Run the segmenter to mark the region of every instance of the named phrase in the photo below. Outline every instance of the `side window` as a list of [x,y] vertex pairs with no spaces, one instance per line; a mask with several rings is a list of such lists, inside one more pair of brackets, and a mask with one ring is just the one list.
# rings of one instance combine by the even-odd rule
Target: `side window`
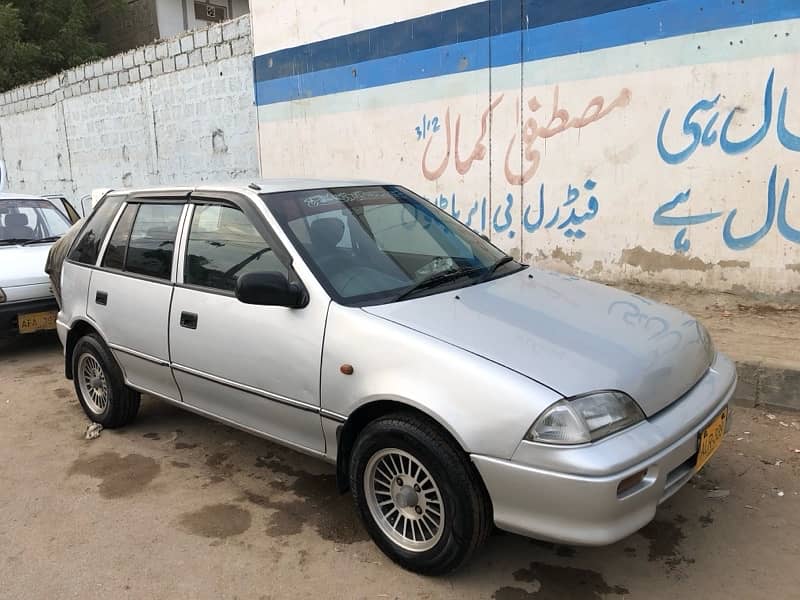
[[112,196],[105,199],[92,214],[69,254],[69,259],[79,263],[94,265],[97,260],[102,242],[105,237],[111,222],[122,202],[122,197]]
[[187,284],[233,292],[239,276],[248,272],[267,271],[278,271],[288,274],[287,269],[275,255],[269,245],[241,211],[232,207],[217,205],[196,205],[189,231],[183,280]]
[[180,216],[183,208],[182,204],[148,204],[140,204],[130,235],[124,267],[126,271],[161,279],[170,279],[175,240]]
[[125,257],[132,226],[139,205],[129,204],[124,210],[108,243],[105,254],[102,261],[102,266],[115,269],[123,269],[125,262]]

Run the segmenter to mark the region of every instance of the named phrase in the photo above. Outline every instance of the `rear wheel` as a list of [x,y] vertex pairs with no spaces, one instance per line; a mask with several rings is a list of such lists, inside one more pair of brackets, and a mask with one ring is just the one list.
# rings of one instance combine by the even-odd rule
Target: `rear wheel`
[[419,573],[433,575],[449,572],[464,564],[483,543],[491,530],[492,514],[488,496],[475,469],[462,449],[435,424],[420,416],[401,413],[380,418],[366,426],[359,436],[353,449],[350,467],[351,486],[357,508],[372,538],[385,554],[405,568]]
[[139,393],[127,387],[121,370],[114,358],[101,339],[95,334],[87,334],[78,340],[73,350],[72,359],[72,370],[75,388],[83,410],[90,419],[108,428],[120,427],[132,421],[137,414],[140,402]]

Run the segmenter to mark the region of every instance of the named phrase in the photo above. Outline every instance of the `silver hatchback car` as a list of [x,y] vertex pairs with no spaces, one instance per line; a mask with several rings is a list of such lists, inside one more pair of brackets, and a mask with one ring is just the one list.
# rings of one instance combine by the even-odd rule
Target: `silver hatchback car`
[[715,350],[703,325],[684,313],[602,285],[520,264],[446,213],[402,187],[364,182],[297,180],[233,186],[112,191],[105,196],[74,241],[62,270],[63,305],[56,324],[65,349],[66,369],[89,419],[114,428],[134,419],[142,392],[335,463],[339,488],[351,490],[359,513],[376,544],[397,563],[419,573],[440,574],[462,566],[488,536],[493,526],[532,537],[576,544],[606,545],[631,534],[652,520],[658,505],[681,488],[718,448],[728,425],[728,405],[737,380],[733,363]]

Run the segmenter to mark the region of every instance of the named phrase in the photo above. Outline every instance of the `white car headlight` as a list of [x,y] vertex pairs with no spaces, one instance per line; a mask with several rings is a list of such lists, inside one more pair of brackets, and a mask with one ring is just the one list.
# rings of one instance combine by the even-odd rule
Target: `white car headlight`
[[548,408],[537,420],[524,437],[529,441],[553,444],[578,444],[592,442],[640,422],[645,418],[641,409],[632,398],[623,392],[613,391],[600,391],[559,401]]

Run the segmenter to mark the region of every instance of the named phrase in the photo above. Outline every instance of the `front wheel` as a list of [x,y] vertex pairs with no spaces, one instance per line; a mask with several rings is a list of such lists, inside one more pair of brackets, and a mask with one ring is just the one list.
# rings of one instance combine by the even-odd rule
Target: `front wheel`
[[139,409],[140,399],[139,393],[127,387],[121,370],[111,353],[101,339],[96,334],[87,334],[78,340],[72,353],[72,371],[76,391],[83,410],[91,420],[109,428],[121,427],[134,419]]
[[439,427],[422,417],[401,413],[380,418],[366,426],[358,438],[352,452],[350,467],[351,486],[357,508],[372,538],[385,554],[405,568],[422,574],[435,575],[449,572],[464,564],[483,543],[491,530],[492,514],[488,495],[475,469],[464,452]]

